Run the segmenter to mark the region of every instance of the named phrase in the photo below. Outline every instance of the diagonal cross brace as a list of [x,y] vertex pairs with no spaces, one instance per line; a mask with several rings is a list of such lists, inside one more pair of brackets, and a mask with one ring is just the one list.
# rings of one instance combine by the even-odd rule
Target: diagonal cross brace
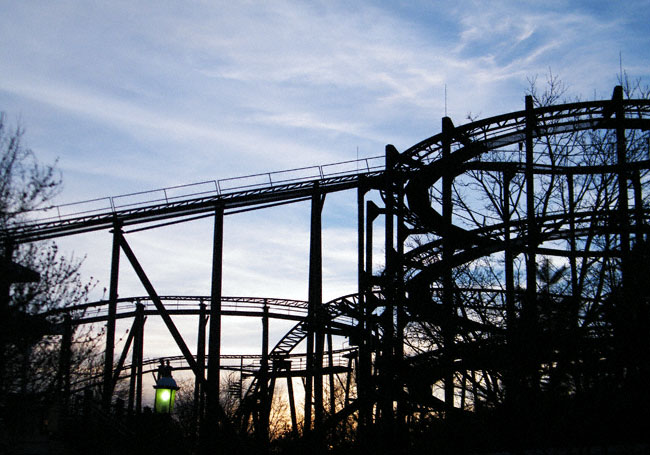
[[185,343],[180,333],[176,327],[161,300],[129,245],[123,235],[120,239],[120,246],[129,260],[133,268],[166,325],[189,365],[197,376],[202,376],[194,357]]
[[135,334],[138,322],[135,318],[130,330],[122,352],[117,365],[114,370],[113,376],[113,380],[111,390],[111,395],[114,390],[116,384],[119,379],[120,373],[123,367]]
[[[207,392],[210,393],[209,387],[204,375],[194,357],[185,343],[180,333],[176,327],[161,300],[129,245],[124,236],[120,236],[120,245],[137,275],[155,306],[190,367]],[[227,417],[220,405],[217,405],[218,413],[220,420],[227,423]]]

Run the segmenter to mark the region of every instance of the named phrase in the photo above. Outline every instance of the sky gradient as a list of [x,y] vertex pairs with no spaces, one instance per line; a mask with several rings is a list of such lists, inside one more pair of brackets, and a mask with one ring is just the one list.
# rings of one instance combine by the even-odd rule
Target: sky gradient
[[[0,5],[0,108],[10,122],[26,128],[25,142],[45,164],[58,160],[65,186],[57,202],[70,202],[188,183],[382,155],[386,144],[393,143],[400,151],[440,131],[441,118],[447,113],[456,124],[466,123],[468,114],[483,117],[523,109],[525,92],[532,77],[542,86],[550,71],[567,84],[570,98],[610,98],[621,64],[630,77],[650,81],[650,1],[402,1],[389,2],[183,1],[2,1]],[[290,206],[226,218],[224,288],[225,295],[307,298],[309,204]],[[128,237],[159,294],[209,294],[211,223],[204,220]],[[324,215],[324,295],[326,299],[356,290],[355,194],[327,196]],[[100,280],[97,296],[109,280],[110,235],[98,232],[60,240],[63,249],[85,257],[84,273]],[[230,352],[259,350],[258,332],[232,321],[224,346]],[[126,265],[120,287],[122,296],[145,294]],[[160,343],[154,334],[146,343],[152,356]],[[255,339],[247,348],[244,333]]]

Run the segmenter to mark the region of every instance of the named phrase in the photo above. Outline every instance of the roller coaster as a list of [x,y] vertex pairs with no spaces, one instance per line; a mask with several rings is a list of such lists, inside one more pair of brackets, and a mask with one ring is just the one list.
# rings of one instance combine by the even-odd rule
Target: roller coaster
[[[442,131],[401,153],[389,144],[383,157],[188,185],[53,207],[2,231],[3,240],[19,244],[95,231],[112,231],[111,277],[108,300],[65,309],[68,324],[106,323],[106,344],[103,389],[103,404],[110,408],[116,382],[131,376],[131,398],[141,389],[143,370],[154,361],[143,360],[141,338],[146,315],[160,315],[181,352],[173,367],[192,371],[196,380],[195,397],[205,397],[205,410],[197,417],[217,432],[232,424],[219,405],[220,370],[233,369],[249,382],[237,417],[239,427],[268,439],[270,406],[276,377],[302,377],[306,399],[301,423],[297,418],[292,390],[290,395],[293,431],[322,441],[335,434],[339,422],[352,418],[359,441],[385,441],[391,448],[408,447],[415,427],[433,432],[432,420],[461,425],[467,432],[483,413],[496,411],[495,426],[510,425],[509,444],[546,418],[538,403],[561,397],[572,404],[572,425],[589,412],[583,402],[600,398],[603,387],[626,403],[631,390],[646,389],[650,356],[647,279],[638,277],[649,270],[650,248],[647,243],[650,154],[650,100],[624,98],[622,87],[615,87],[612,99],[536,107],[528,96],[523,110],[455,126],[449,117],[442,118]],[[308,299],[304,301],[222,296],[223,216],[302,201],[311,201]],[[127,233],[198,219],[214,218],[214,232],[211,295],[200,296],[159,296],[127,240]],[[322,209],[326,193],[356,190],[358,245],[358,293],[326,302],[322,298]],[[234,315],[263,318],[263,351],[232,366],[220,351],[221,317]],[[124,253],[147,292],[146,296],[118,298],[119,256]],[[173,322],[176,314],[198,317],[197,355],[193,354]],[[373,271],[373,231],[378,218],[383,215],[385,268]],[[272,350],[268,345],[268,318],[287,319],[296,323]],[[116,362],[114,349],[116,319],[134,319],[125,350]],[[342,405],[325,396],[324,377],[334,390],[334,374],[345,374],[346,399]],[[331,335],[347,337],[350,348],[343,351],[332,346]],[[603,427],[592,418],[579,431]],[[124,363],[133,342],[132,365]],[[611,408],[597,408],[599,420]],[[444,437],[454,439],[448,426]],[[138,397],[130,409],[139,409]]]

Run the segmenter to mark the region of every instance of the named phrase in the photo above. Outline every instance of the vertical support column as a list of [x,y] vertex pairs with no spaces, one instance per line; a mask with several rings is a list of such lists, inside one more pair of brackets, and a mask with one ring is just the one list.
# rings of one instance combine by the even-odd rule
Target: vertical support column
[[138,324],[136,319],[132,327],[133,336],[134,334],[133,347],[131,361],[131,367],[129,385],[129,389],[127,409],[129,414],[133,414],[135,406],[135,401],[137,382],[137,368],[138,362],[137,349],[138,337],[137,333],[139,330]]
[[[404,244],[408,236],[407,228],[405,224],[404,213],[405,204],[404,197],[404,183],[401,173],[397,172],[394,175],[394,185],[397,204],[395,208],[397,226],[396,245],[396,255],[394,261],[395,272],[394,279],[395,287],[396,319],[396,333],[394,347],[394,364],[397,371],[402,371],[404,364],[404,342],[407,320],[405,304],[406,300],[404,256]],[[404,394],[398,393],[396,397],[397,401],[396,415],[398,424],[398,441],[403,441],[406,436],[407,429],[404,427],[408,410],[408,405],[403,398]],[[397,373],[393,376],[400,382],[394,385],[395,390],[403,390],[402,374]],[[393,146],[395,168],[399,160],[399,153]]]
[[208,424],[211,428],[209,432],[214,435],[218,427],[217,422],[219,414],[220,376],[221,321],[223,242],[223,227],[224,209],[222,204],[215,206],[215,215],[213,245],[213,253],[212,274],[209,328],[208,366],[207,387],[207,412]]
[[642,189],[640,171],[638,170],[633,173],[633,180],[635,208],[635,222],[636,228],[635,239],[635,243],[638,244],[644,240],[644,225],[643,202],[643,193]]
[[120,257],[120,249],[122,234],[120,222],[116,220],[112,231],[113,235],[112,255],[109,290],[109,294],[108,317],[106,327],[106,342],[104,364],[104,374],[102,404],[105,410],[110,409],[113,389],[113,364],[115,337],[115,328],[116,310],[118,294],[119,261]]
[[383,332],[380,379],[381,377],[380,406],[381,421],[386,430],[386,436],[392,440],[392,433],[394,422],[394,413],[393,406],[394,396],[393,391],[395,331],[395,260],[394,237],[394,218],[395,214],[394,199],[394,180],[395,176],[392,150],[387,145],[386,149],[385,180],[384,184],[385,198],[385,279],[383,290],[385,301],[385,308],[383,316],[384,334]]
[[378,348],[373,341],[372,334],[371,318],[375,304],[375,297],[372,292],[373,268],[373,223],[379,214],[379,208],[371,201],[367,201],[366,208],[366,268],[365,279],[366,283],[365,292],[366,292],[365,299],[364,318],[366,323],[366,329],[364,333],[364,340],[366,349],[360,353],[360,364],[361,376],[366,385],[365,393],[366,403],[365,402],[367,419],[366,424],[369,425],[373,423],[373,418],[374,400],[371,401],[376,386],[373,382],[372,356],[373,350]]
[[[574,174],[567,174],[568,192],[569,225],[570,233],[570,252],[571,250],[570,263],[571,281],[572,297],[575,302],[575,311],[577,311],[577,301],[579,298],[578,279],[577,260],[576,230],[575,215]],[[574,317],[577,317],[577,312],[575,312]]]
[[244,376],[244,372],[243,363],[244,357],[243,354],[240,358],[239,380],[238,391],[239,391],[238,398],[240,405],[243,395],[243,388]]
[[143,360],[144,338],[144,328],[146,319],[144,312],[144,305],[139,302],[136,306],[137,333],[135,338],[133,347],[136,358],[136,385],[135,408],[136,413],[139,414],[142,412],[143,378]]
[[[318,430],[323,420],[323,384],[322,371],[324,344],[324,336],[322,326],[322,219],[323,197],[316,183],[312,195],[310,238],[309,292],[308,305],[308,337],[306,397],[305,402],[305,430],[309,431],[311,427],[311,402],[310,398],[313,393],[314,427]],[[311,347],[314,351],[310,350],[310,337],[312,340]]]
[[353,362],[357,363],[357,369],[358,367],[358,362],[356,362],[356,357],[350,353],[344,356],[348,359],[347,368],[346,382],[345,384],[344,407],[348,407],[350,396],[350,388],[353,369]]
[[[447,320],[442,328],[445,356],[444,367],[447,371],[444,376],[445,417],[449,418],[454,406],[454,375],[453,370],[455,330],[452,323],[455,312],[453,298],[453,281],[451,260],[455,249],[449,234],[443,238],[443,261],[446,265],[442,276],[443,288],[442,296],[444,312]],[[446,226],[451,226],[453,221],[452,216],[452,186],[454,178],[451,167],[447,164],[447,169],[442,178],[442,216]],[[454,126],[449,117],[442,117],[442,158],[444,162],[449,163],[451,155],[451,148]]]
[[316,431],[320,430],[324,419],[324,387],[323,374],[324,352],[324,334],[322,326],[321,313],[322,310],[317,312],[316,322],[317,326],[315,332],[314,369],[314,427]]
[[311,431],[312,427],[313,392],[314,360],[314,332],[313,325],[314,325],[312,312],[309,308],[307,319],[306,353],[306,359],[304,383],[305,394],[303,426],[303,434],[306,435]]
[[329,390],[330,394],[329,399],[330,415],[334,415],[336,411],[335,398],[334,370],[333,346],[332,335],[331,333],[327,333],[328,354],[329,378]]
[[262,327],[262,353],[259,379],[260,389],[260,393],[258,411],[258,423],[259,421],[258,436],[259,440],[264,444],[269,443],[269,414],[270,410],[269,385],[269,313],[268,306],[265,304],[263,308]]
[[70,395],[70,378],[72,334],[73,334],[71,315],[65,313],[63,324],[63,331],[60,350],[59,365],[57,392],[60,396],[59,403],[60,407],[59,412],[60,416],[65,416],[68,410]]
[[522,310],[524,333],[528,333],[526,343],[531,348],[529,358],[526,362],[525,375],[533,389],[536,390],[539,384],[537,369],[538,358],[535,354],[535,343],[534,338],[537,333],[537,288],[537,275],[536,254],[538,241],[534,194],[535,190],[534,179],[534,154],[533,135],[536,121],[532,96],[528,95],[525,99],[526,118],[525,133],[525,148],[526,160],[525,164],[526,192],[527,237],[526,258],[526,290]]
[[[205,340],[206,334],[205,332],[207,319],[206,318],[206,305],[202,300],[199,305],[199,316],[197,342],[197,362],[199,370],[204,378],[205,376]],[[203,418],[203,412],[204,392],[200,378],[195,378],[194,393],[194,420],[200,425]]]
[[[504,237],[505,245],[504,256],[506,299],[506,315],[508,332],[511,336],[515,326],[516,315],[515,308],[515,295],[513,259],[514,260],[511,242],[511,218],[510,195],[510,185],[513,174],[507,171],[503,173],[503,199],[502,203],[503,207]],[[512,336],[508,341],[512,343]]]
[[[527,256],[526,260],[527,282],[527,306],[532,307],[536,296],[536,267],[537,231],[534,195],[534,157],[533,134],[535,122],[535,117],[532,96],[528,95],[525,99],[526,116],[525,137],[525,148],[526,160],[525,164],[526,182],[526,204],[527,226]],[[533,312],[534,308],[528,308],[526,312]],[[532,313],[527,316],[533,317]]]
[[128,402],[128,412],[133,413],[135,405],[135,411],[138,415],[142,409],[142,395],[143,355],[144,317],[144,304],[137,303],[134,323],[132,327],[133,337],[133,344]]
[[357,192],[357,203],[358,265],[358,309],[359,313],[358,330],[358,341],[360,361],[360,365],[357,377],[357,398],[360,403],[358,428],[360,433],[358,437],[363,438],[361,434],[367,427],[371,408],[368,402],[370,374],[369,329],[368,317],[369,313],[369,303],[366,295],[368,287],[368,274],[366,268],[371,266],[365,262],[367,244],[364,249],[365,239],[365,195],[367,190],[361,176]]
[[[0,275],[0,394],[4,396],[6,387],[4,379],[6,368],[5,364],[6,362],[5,355],[6,350],[5,346],[8,341],[6,333],[6,326],[8,318],[10,299],[10,287],[11,285],[9,277],[3,275]],[[3,245],[2,258],[1,260],[8,265],[12,263],[14,245],[11,239],[6,239]]]
[[623,286],[626,288],[626,283],[630,277],[630,273],[626,264],[630,246],[629,236],[628,201],[627,186],[628,182],[627,159],[627,150],[624,124],[625,114],[623,104],[623,91],[622,86],[616,86],[613,93],[612,101],[614,104],[616,120],[616,143],[618,174],[618,200],[620,243],[620,247],[623,260],[622,275]]
[[290,360],[286,360],[287,370],[287,391],[290,409],[290,414],[292,426],[292,432],[294,436],[298,436],[298,430],[297,415],[296,410],[295,399],[293,387],[293,380],[291,370],[292,369]]
[[[517,327],[517,317],[515,303],[514,266],[513,267],[514,256],[511,241],[511,218],[510,195],[510,186],[511,180],[514,174],[509,171],[504,171],[502,176],[503,182],[503,196],[502,205],[503,209],[504,239],[505,244],[504,253],[505,295],[507,339],[507,349],[510,354],[511,363],[507,366],[505,379],[506,391],[506,399],[510,405],[517,393],[519,379],[515,375],[518,353],[520,345],[517,341],[518,334]],[[474,399],[476,402],[477,396],[474,392]]]
[[143,367],[142,367],[144,344],[144,323],[145,319],[144,314],[144,304],[138,303],[135,307],[135,328],[136,332],[134,336],[133,343],[132,373],[135,372],[135,412],[139,415],[142,411],[142,383]]

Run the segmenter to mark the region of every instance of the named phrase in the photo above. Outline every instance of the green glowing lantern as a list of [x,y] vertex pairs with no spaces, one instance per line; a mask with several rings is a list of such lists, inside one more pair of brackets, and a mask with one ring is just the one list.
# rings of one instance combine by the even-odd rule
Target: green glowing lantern
[[159,376],[154,386],[155,392],[154,411],[157,413],[168,414],[172,412],[176,395],[176,392],[179,388],[176,382],[171,375],[171,368],[168,363],[167,366],[163,366],[161,361],[161,368],[159,368]]

